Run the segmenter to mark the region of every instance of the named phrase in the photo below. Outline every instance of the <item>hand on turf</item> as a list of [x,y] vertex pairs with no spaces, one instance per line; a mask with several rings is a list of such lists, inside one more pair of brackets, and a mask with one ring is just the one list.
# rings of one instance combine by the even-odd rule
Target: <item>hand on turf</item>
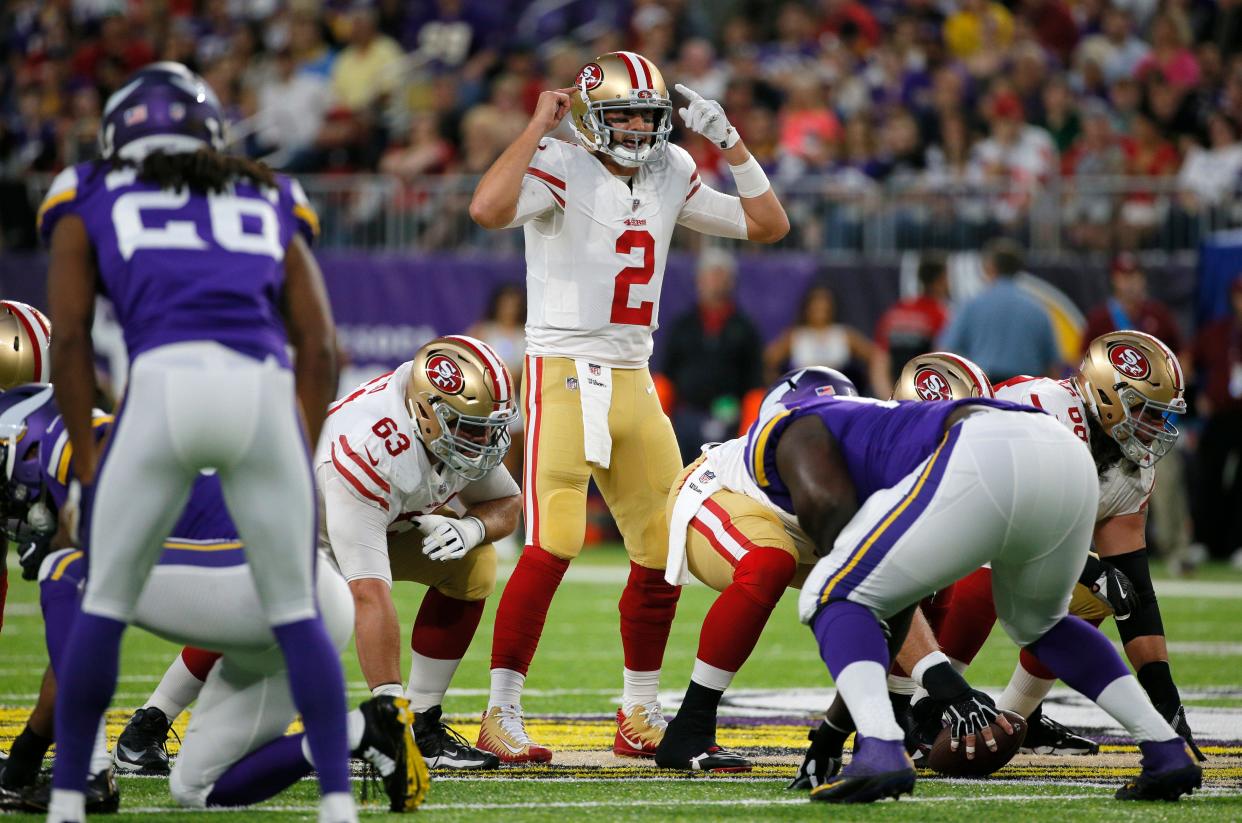
[[422,545],[422,552],[431,559],[441,561],[448,561],[462,558],[483,540],[485,529],[481,520],[476,517],[452,518],[436,515],[424,515],[413,519],[415,524],[425,536]]
[[1013,729],[1007,718],[999,713],[991,697],[980,691],[972,690],[969,694],[950,704],[945,712],[945,718],[949,723],[951,731],[950,749],[955,752],[964,743],[967,759],[973,759],[979,736],[991,751],[997,751],[997,744],[989,725],[995,722],[1008,733],[1013,734]]
[[721,105],[717,101],[706,99],[691,89],[680,83],[675,86],[676,91],[689,100],[689,105],[678,110],[687,128],[703,136],[722,149],[732,148],[739,140],[739,134],[730,124]]

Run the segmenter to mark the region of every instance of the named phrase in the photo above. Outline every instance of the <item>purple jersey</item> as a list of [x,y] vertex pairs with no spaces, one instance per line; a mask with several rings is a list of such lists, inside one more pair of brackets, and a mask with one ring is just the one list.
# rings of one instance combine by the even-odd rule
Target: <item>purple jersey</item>
[[37,215],[40,233],[48,242],[60,217],[75,213],[84,223],[97,259],[101,290],[113,303],[132,360],[144,351],[167,344],[190,341],[214,341],[258,359],[273,356],[288,366],[287,339],[279,308],[284,279],[284,254],[296,231],[313,240],[318,220],[297,182],[278,175],[278,187],[267,191],[239,181],[229,192],[203,195],[184,188],[177,192],[137,180],[135,169],[112,170],[89,161],[67,169],[57,176]]
[[[195,481],[184,510],[165,542],[159,565],[188,565],[204,567],[220,567],[240,565],[245,562],[243,544],[227,510],[218,476],[202,474]],[[68,485],[72,476],[72,449],[62,418],[58,415],[48,427],[40,455],[47,491],[58,509],[62,508],[68,496]],[[112,416],[97,413],[92,421],[96,440],[101,440],[110,430],[113,420]]]
[[778,407],[752,425],[747,435],[746,464],[749,475],[775,504],[786,511],[795,513],[788,490],[780,478],[776,463],[777,444],[791,423],[807,415],[817,415],[837,440],[860,503],[879,490],[893,487],[935,451],[945,436],[945,420],[962,405],[975,405],[1001,409],[1038,413],[1037,409],[1006,401],[978,398],[955,401],[919,402],[880,401],[867,398],[826,396],[813,398],[785,407]]

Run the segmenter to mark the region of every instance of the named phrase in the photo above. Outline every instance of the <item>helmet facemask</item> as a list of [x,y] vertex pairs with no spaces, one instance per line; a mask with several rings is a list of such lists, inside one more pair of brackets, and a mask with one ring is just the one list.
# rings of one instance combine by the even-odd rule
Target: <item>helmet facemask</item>
[[1171,451],[1179,435],[1179,431],[1174,424],[1176,416],[1186,413],[1186,403],[1181,397],[1167,404],[1150,399],[1129,385],[1122,383],[1114,387],[1122,406],[1123,419],[1114,425],[1108,433],[1118,444],[1124,456],[1141,467],[1150,467]]
[[425,439],[427,449],[449,469],[471,482],[480,480],[501,464],[511,445],[510,425],[517,419],[517,410],[512,405],[493,412],[486,417],[466,415],[436,396],[426,400],[439,425],[439,434]]
[[[656,96],[650,91],[633,92],[631,100],[591,101],[585,90],[578,90],[587,109],[582,118],[582,125],[590,135],[589,148],[607,155],[624,167],[635,168],[662,156],[672,131],[672,105],[670,100]],[[653,114],[652,130],[648,131],[609,125],[606,116],[607,112],[620,110],[628,113],[635,109],[651,110]],[[636,141],[634,146],[626,146],[626,140]]]

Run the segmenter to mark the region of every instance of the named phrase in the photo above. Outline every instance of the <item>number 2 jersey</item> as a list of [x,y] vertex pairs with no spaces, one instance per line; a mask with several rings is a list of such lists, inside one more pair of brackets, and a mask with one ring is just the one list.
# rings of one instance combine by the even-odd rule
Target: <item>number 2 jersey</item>
[[[1040,377],[1019,377],[995,387],[996,397],[1041,409],[1054,416],[1089,447],[1090,429],[1087,422],[1089,413],[1077,388],[1072,380],[1056,380]],[[1150,495],[1155,479],[1155,468],[1151,466],[1141,468],[1122,457],[1121,462],[1109,467],[1099,474],[1100,492],[1096,521],[1100,522],[1108,518],[1142,511]]]
[[58,221],[69,213],[81,217],[94,250],[102,292],[113,304],[131,359],[149,349],[177,342],[214,341],[260,360],[272,355],[288,366],[287,339],[279,307],[285,277],[284,254],[297,231],[311,241],[318,230],[318,220],[297,182],[278,175],[275,188],[259,188],[239,181],[223,192],[207,194],[159,189],[157,185],[139,180],[135,168],[112,169],[103,163],[87,162],[65,169],[55,179],[37,214],[40,233],[49,243]]
[[616,368],[642,368],[651,355],[668,250],[675,227],[679,224],[706,234],[742,239],[747,237],[745,216],[738,198],[723,194],[703,184],[687,151],[668,144],[661,157],[640,167],[629,182],[611,173],[595,155],[580,145],[546,137],[540,142],[524,177],[516,215],[510,226],[524,225],[528,291],[527,354],[581,358]]

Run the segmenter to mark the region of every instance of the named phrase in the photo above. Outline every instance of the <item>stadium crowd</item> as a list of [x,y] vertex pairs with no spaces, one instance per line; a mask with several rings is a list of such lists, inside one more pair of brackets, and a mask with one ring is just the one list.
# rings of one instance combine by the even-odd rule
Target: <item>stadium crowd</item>
[[[624,47],[642,52],[674,78],[723,103],[767,173],[788,191],[813,183],[814,195],[790,207],[797,232],[786,242],[808,248],[857,249],[876,198],[885,191],[902,193],[894,238],[899,247],[967,248],[999,231],[1029,240],[1027,219],[1040,191],[1055,182],[1072,246],[1099,250],[1150,245],[1172,235],[1189,247],[1201,225],[1229,220],[1242,169],[1242,11],[1236,3],[1201,0],[883,0],[809,0],[784,2],[647,0],[553,4],[451,0],[353,2],[341,0],[14,0],[0,14],[6,68],[0,79],[0,178],[52,171],[93,156],[101,102],[137,67],[157,59],[178,60],[204,75],[221,97],[245,151],[291,173],[379,171],[413,182],[449,173],[481,174],[522,127],[541,89],[567,85],[591,56]],[[674,138],[692,152],[702,171],[727,186],[719,152],[679,130]],[[1120,189],[1104,182],[1120,175],[1129,179]]]

